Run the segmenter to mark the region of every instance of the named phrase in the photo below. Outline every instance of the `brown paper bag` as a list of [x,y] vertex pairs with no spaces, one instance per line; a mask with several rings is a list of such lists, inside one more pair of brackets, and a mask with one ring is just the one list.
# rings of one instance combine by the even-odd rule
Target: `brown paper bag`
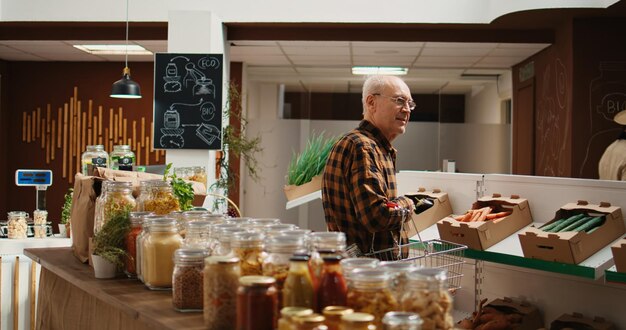
[[94,222],[95,200],[100,195],[101,185],[103,179],[91,176],[85,176],[79,172],[75,176],[74,192],[72,202],[71,217],[72,237],[72,249],[75,256],[83,263],[87,262],[89,258],[89,241],[93,234]]

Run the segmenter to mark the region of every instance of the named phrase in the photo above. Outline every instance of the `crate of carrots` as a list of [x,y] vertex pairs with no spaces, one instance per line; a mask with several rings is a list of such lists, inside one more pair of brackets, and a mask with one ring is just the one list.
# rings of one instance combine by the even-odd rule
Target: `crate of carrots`
[[622,217],[621,208],[605,202],[595,205],[582,200],[575,203],[569,203],[560,208],[553,219],[542,225],[529,227],[525,232],[518,235],[524,255],[529,258],[573,264],[578,264],[623,235],[626,230]]
[[528,200],[515,195],[508,197],[503,197],[499,194],[495,193],[493,195],[480,198],[464,214],[456,215],[452,215],[441,220],[437,224],[438,231],[441,239],[452,242],[465,245],[472,249],[479,250],[484,250],[499,242],[526,226],[532,223],[532,217],[530,211]]

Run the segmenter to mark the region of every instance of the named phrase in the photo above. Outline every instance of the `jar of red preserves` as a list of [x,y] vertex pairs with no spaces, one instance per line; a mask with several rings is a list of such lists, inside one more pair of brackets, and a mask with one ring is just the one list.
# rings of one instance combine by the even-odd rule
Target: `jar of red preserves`
[[317,303],[318,311],[322,311],[327,306],[347,306],[347,287],[340,264],[342,257],[339,255],[328,255],[323,257],[323,262],[324,262],[319,282],[319,286],[317,292]]
[[244,276],[239,279],[239,287],[237,291],[236,311],[237,311],[236,329],[241,330],[266,329],[275,329],[277,324],[277,306],[278,302],[277,291],[275,285],[276,280],[273,277],[252,275],[250,276]]

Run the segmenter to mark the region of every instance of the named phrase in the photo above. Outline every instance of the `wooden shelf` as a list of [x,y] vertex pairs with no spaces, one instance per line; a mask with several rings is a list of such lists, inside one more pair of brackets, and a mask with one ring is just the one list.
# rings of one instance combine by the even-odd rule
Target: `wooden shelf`
[[292,200],[287,202],[286,205],[286,209],[290,209],[307,203],[317,199],[321,199],[321,190],[318,190],[298,198]]

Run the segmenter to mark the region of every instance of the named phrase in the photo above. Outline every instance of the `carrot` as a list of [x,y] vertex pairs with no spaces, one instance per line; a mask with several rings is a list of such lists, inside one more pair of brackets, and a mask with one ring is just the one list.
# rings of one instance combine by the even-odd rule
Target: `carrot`
[[511,214],[511,211],[502,211],[504,212],[492,213],[491,213],[486,216],[486,220],[491,220],[508,216]]
[[471,211],[473,210],[468,210],[461,221],[464,222],[469,222],[472,216],[472,215]]
[[453,218],[458,221],[463,221],[463,219],[465,215],[460,215]]
[[480,212],[480,214],[477,220],[478,221],[486,221],[486,216],[492,212],[492,208],[488,206],[479,210]]
[[482,212],[478,209],[474,209],[473,211],[472,209],[472,216],[470,222],[474,222],[477,221],[481,213]]

